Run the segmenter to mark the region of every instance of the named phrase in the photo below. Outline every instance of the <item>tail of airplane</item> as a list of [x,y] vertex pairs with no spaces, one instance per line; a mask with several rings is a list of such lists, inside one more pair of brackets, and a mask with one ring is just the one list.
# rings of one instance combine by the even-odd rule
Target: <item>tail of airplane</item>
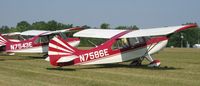
[[7,42],[11,42],[6,38],[4,38],[0,33],[0,47],[6,45]]
[[56,66],[62,66],[71,65],[75,62],[73,60],[79,56],[75,55],[75,52],[79,50],[78,49],[73,47],[65,41],[65,40],[58,36],[54,37],[51,41],[50,39],[49,45],[49,48],[48,53],[49,57],[46,60],[48,61],[49,60],[51,64],[51,65]]

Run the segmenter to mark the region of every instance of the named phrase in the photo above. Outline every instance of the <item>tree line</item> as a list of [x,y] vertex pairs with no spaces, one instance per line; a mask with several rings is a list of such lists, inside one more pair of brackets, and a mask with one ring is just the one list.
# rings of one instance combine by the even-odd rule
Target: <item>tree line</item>
[[0,29],[1,33],[5,33],[16,32],[22,32],[28,30],[51,30],[49,31],[59,30],[67,28],[69,28],[73,27],[73,24],[63,24],[58,22],[54,20],[50,20],[52,21],[45,22],[43,21],[35,22],[31,24],[30,24],[26,21],[22,21],[18,23],[17,23],[16,27],[14,27],[2,26]]
[[[52,31],[64,29],[75,27],[79,27],[81,26],[75,26],[72,24],[65,24],[58,22],[54,20],[50,20],[52,21],[44,22],[46,21],[41,21],[35,22],[31,24],[26,21],[22,21],[18,23],[17,23],[16,27],[1,26],[0,28],[0,32],[3,33],[20,32],[22,32],[28,30],[48,30]],[[200,42],[200,28],[193,28],[195,29],[191,29],[183,31],[179,33],[176,33],[170,36],[169,42],[167,46],[169,47],[171,46],[178,47],[182,47],[180,46],[186,47],[189,43],[191,48],[192,46],[192,45],[196,44]],[[111,28],[109,23],[102,23],[99,27],[99,28],[104,29],[119,29],[136,30],[140,28],[135,25],[127,26],[125,26],[121,25],[114,28]],[[79,45],[84,46],[91,46],[90,42],[89,44],[88,42],[89,38],[83,38],[81,44]],[[106,40],[107,39],[90,39],[90,41],[95,42],[97,44],[99,44]],[[90,26],[86,25],[82,26],[80,27],[86,28],[91,28]],[[188,24],[192,24],[190,23],[185,23]]]

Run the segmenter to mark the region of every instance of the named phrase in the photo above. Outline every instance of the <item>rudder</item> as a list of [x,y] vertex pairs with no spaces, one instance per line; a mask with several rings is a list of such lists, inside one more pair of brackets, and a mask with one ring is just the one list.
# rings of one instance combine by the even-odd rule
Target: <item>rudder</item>
[[6,45],[7,42],[9,42],[9,40],[3,37],[1,33],[0,35],[0,47]]
[[77,49],[68,44],[65,40],[58,36],[55,36],[54,38],[50,40],[49,45],[48,56],[49,54],[49,60],[51,64],[51,65],[56,66],[60,66],[71,65],[69,64],[60,64],[62,63],[66,63],[71,61],[77,57],[74,53],[78,50]]

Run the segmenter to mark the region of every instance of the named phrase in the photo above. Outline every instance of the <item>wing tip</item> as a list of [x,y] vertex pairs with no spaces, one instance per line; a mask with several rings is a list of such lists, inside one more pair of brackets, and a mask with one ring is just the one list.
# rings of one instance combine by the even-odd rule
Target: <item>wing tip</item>
[[175,31],[175,32],[179,32],[183,30],[185,30],[191,28],[195,28],[199,26],[196,24],[187,24],[189,25],[185,25],[181,28]]

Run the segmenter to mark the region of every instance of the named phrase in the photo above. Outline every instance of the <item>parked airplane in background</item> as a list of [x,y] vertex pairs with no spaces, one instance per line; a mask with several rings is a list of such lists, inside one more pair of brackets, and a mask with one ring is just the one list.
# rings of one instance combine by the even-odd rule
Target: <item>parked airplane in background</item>
[[194,43],[193,48],[200,48],[200,44],[195,44]]
[[68,32],[82,29],[80,28],[71,28],[67,29],[54,31],[49,31],[35,30],[31,30],[20,33],[13,33],[3,34],[3,37],[0,33],[0,40],[1,50],[4,51],[9,52],[7,53],[14,54],[15,52],[28,53],[47,53],[48,51],[48,47],[49,41],[54,35],[59,34],[59,36],[63,38],[72,46],[76,46],[80,43],[80,39],[78,38],[67,38],[67,34],[63,34],[64,32]]
[[98,46],[88,50],[81,50],[74,47],[70,45],[67,41],[60,37],[54,37],[49,43],[49,49],[48,53],[49,57],[45,59],[50,62],[50,64],[54,66],[58,66],[63,67],[61,66],[76,65],[82,65],[99,64],[116,63],[121,62],[128,61],[132,60],[132,65],[140,65],[144,58],[145,58],[150,62],[149,67],[156,67],[160,65],[160,61],[159,60],[155,60],[150,56],[153,54],[159,51],[165,47],[171,34],[184,30],[191,28],[197,27],[197,25],[193,24],[189,25],[177,26],[168,27],[156,28],[149,29],[131,30],[124,30],[102,29],[88,29],[80,31],[74,34],[75,37],[85,37],[96,38],[100,38],[109,39],[105,42]]

